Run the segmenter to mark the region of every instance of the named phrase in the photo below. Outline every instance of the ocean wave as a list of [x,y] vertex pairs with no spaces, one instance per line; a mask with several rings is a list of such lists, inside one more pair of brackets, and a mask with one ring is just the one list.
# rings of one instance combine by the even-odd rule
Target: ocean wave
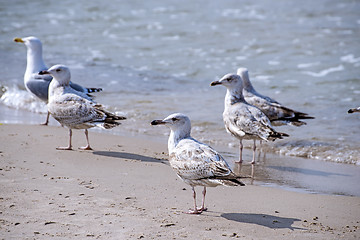
[[307,68],[319,65],[321,63],[319,62],[313,62],[309,63],[301,63],[296,66],[301,69],[306,68]]
[[360,57],[356,58],[355,58],[353,54],[349,54],[349,55],[342,56],[340,59],[342,61],[348,63],[356,63],[360,62]]
[[351,164],[360,165],[360,153],[359,149],[354,147],[342,145],[334,143],[334,144],[330,143],[314,141],[302,140],[296,140],[298,141],[293,141],[278,143],[271,147],[273,151],[281,155],[301,157],[334,162]]
[[37,113],[47,113],[47,111],[46,104],[35,97],[25,90],[21,89],[16,85],[14,85],[10,87],[8,86],[3,86],[2,88],[0,100],[1,103],[8,107],[18,109],[25,110]]
[[339,71],[343,71],[345,69],[343,65],[339,65],[339,66],[326,69],[323,70],[317,73],[315,72],[308,71],[302,72],[305,74],[315,77],[323,77],[329,74],[330,73]]

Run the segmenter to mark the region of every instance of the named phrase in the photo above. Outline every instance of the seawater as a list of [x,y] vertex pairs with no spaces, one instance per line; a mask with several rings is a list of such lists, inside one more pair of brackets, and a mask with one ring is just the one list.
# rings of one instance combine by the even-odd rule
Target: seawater
[[137,0],[69,1],[32,1],[0,1],[0,82],[1,88],[0,121],[4,123],[35,123],[45,120],[46,106],[26,92],[23,85],[23,75],[26,64],[26,49],[22,44],[13,42],[14,37],[36,36],[42,40],[44,57],[48,66],[61,63],[70,66],[73,81],[89,87],[101,87],[105,90],[97,95],[96,100],[112,110],[125,115],[129,118],[119,127],[111,131],[116,134],[129,134],[141,136],[159,136],[166,139],[169,129],[149,126],[152,119],[161,119],[174,112],[183,112],[191,118],[193,127],[193,136],[214,146],[221,145],[233,152],[233,157],[237,156],[238,141],[226,133],[222,121],[225,87],[210,87],[210,82],[241,67],[247,67],[254,86],[260,93],[274,98],[286,106],[307,113],[317,119],[307,121],[308,125],[300,127],[282,126],[277,131],[287,132],[292,137],[264,145],[267,151],[283,155],[360,165],[360,114],[347,114],[347,109],[360,106],[360,2],[328,0],[312,1],[259,1],[171,0],[143,1]]

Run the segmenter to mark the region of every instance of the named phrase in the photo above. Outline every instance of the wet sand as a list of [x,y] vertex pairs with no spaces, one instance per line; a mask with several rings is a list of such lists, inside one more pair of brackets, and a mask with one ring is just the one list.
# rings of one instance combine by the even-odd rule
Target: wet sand
[[[68,130],[60,127],[29,125],[0,125],[0,181],[1,185],[0,200],[0,239],[235,239],[360,239],[360,197],[296,192],[267,186],[251,185],[251,179],[245,180],[246,187],[225,187],[209,188],[206,202],[209,210],[200,215],[189,215],[182,212],[193,206],[191,188],[177,178],[167,162],[167,151],[166,142],[148,137],[119,136],[90,132],[90,142],[94,151],[81,151],[76,148],[85,145],[85,137],[83,131],[74,131],[73,138],[74,151],[57,151],[56,146],[65,146],[68,142]],[[322,176],[329,171],[318,170],[312,167],[279,165],[271,160],[275,156],[266,156],[267,162],[261,162],[255,169],[255,174],[263,168],[283,172],[296,174],[305,172],[309,176]],[[258,176],[271,184],[274,177],[270,171],[268,178]],[[200,200],[202,189],[198,188],[198,202]],[[246,165],[242,171],[246,171],[250,168]],[[346,177],[337,174],[331,176]]]

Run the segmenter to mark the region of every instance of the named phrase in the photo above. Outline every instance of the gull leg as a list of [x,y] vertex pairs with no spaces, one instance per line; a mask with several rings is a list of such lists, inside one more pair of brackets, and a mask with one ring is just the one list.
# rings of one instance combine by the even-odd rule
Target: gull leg
[[261,158],[262,148],[262,140],[260,140],[260,144],[259,142],[260,148],[258,152],[258,157],[256,158],[260,159]]
[[251,164],[255,164],[255,160],[256,150],[256,140],[252,140],[254,141],[253,146],[253,158]]
[[242,168],[242,163],[234,162],[236,163],[238,163],[234,165],[233,171],[236,175],[240,176]]
[[255,165],[253,163],[251,166],[251,184],[253,184],[254,178]]
[[239,161],[235,163],[240,163],[240,165],[243,161],[242,159],[242,155],[243,147],[242,140],[240,140],[239,149]]
[[47,117],[45,122],[40,125],[46,125],[44,126],[48,125],[50,113],[49,110],[47,113]]
[[73,130],[69,129],[69,146],[67,147],[58,147],[55,149],[60,150],[72,150],[72,146],[71,142],[72,138],[72,131]]
[[206,187],[204,186],[203,190],[202,194],[203,192],[203,196],[202,207],[199,209],[196,210],[203,212],[201,211],[207,211],[207,208],[205,208],[205,199],[206,191]]
[[86,150],[92,150],[92,148],[90,146],[88,136],[88,131],[89,130],[85,129],[85,134],[87,142],[87,146],[83,147],[82,147],[79,149]]
[[203,212],[197,209],[196,200],[196,194],[195,189],[192,185],[193,196],[194,202],[194,210],[189,209],[189,211],[185,213],[190,214],[200,214]]

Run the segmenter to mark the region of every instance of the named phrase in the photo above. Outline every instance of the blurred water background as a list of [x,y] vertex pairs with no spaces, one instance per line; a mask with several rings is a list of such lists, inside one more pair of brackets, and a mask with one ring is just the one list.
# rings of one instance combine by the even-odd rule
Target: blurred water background
[[[168,137],[168,129],[149,126],[152,119],[161,119],[174,112],[183,112],[191,118],[193,127],[193,136],[214,146],[227,150],[230,157],[238,158],[238,141],[226,133],[222,119],[225,91],[224,87],[210,87],[210,82],[241,67],[247,67],[255,89],[262,94],[272,97],[288,107],[307,113],[317,119],[307,121],[308,125],[300,127],[285,126],[277,129],[292,136],[289,138],[265,145],[267,152],[277,155],[300,157],[309,159],[360,165],[360,114],[348,114],[347,109],[360,106],[360,2],[355,0],[286,1],[212,0],[154,0],[150,1],[130,0],[76,1],[20,0],[2,1],[0,3],[0,84],[1,88],[0,123],[27,123],[36,124],[45,121],[46,106],[26,92],[23,83],[23,76],[26,65],[26,50],[24,45],[12,41],[14,37],[35,36],[42,40],[45,63],[49,66],[60,63],[70,66],[73,81],[89,87],[101,87],[105,90],[97,95],[96,101],[105,104],[110,110],[126,115],[129,119],[111,133],[123,135]],[[246,149],[247,159],[251,160],[251,151]],[[250,147],[251,141],[245,144]],[[53,119],[51,124],[57,124]]]

